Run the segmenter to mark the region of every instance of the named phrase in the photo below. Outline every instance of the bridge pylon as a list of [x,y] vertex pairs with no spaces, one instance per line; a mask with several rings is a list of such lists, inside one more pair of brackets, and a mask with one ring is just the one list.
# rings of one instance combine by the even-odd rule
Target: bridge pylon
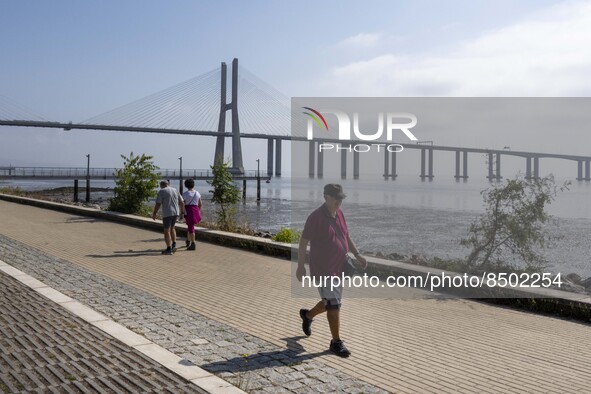
[[[226,83],[227,79],[227,66],[223,61],[221,64],[221,85],[220,108],[220,113],[218,127],[218,132],[222,133],[226,133],[226,111],[230,110],[232,118],[232,165],[230,169],[230,173],[243,175],[244,171],[241,146],[239,121],[238,110],[238,59],[234,58],[232,64],[232,95],[231,102],[227,103],[226,93],[227,87]],[[214,164],[224,160],[225,136],[219,135],[217,138],[214,160]]]

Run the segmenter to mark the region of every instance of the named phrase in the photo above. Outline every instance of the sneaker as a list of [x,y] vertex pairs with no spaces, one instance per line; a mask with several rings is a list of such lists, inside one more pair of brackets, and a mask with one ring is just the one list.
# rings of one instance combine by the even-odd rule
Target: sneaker
[[306,336],[310,336],[312,332],[311,331],[311,325],[313,321],[312,319],[307,318],[307,313],[310,311],[307,309],[300,309],[300,316],[302,320],[302,329],[304,333]]
[[338,356],[341,357],[345,358],[350,356],[351,352],[347,349],[342,340],[331,340],[330,346],[329,349]]
[[164,250],[161,253],[161,254],[166,255],[171,255],[173,254],[173,250],[170,248],[168,248]]
[[193,251],[196,250],[196,246],[195,243],[191,243],[187,248],[187,250]]
[[192,243],[188,240],[186,240],[185,242],[187,249],[190,245]]
[[173,253],[176,252],[177,248],[176,242],[173,242],[172,245],[172,251]]

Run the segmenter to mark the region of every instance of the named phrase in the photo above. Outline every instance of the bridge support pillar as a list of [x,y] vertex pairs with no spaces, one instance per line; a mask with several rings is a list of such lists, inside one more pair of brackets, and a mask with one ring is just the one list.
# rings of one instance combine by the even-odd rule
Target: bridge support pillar
[[463,153],[463,170],[462,177],[463,179],[467,179],[468,177],[468,153],[469,152],[465,151]]
[[341,178],[346,180],[347,176],[347,154],[351,148],[351,144],[341,144]]
[[498,180],[502,179],[501,172],[501,155],[502,154],[498,153],[496,155],[496,171],[495,176],[496,180]]
[[[455,165],[455,174],[454,178],[457,180],[461,179],[459,178],[467,179],[467,153],[466,151],[462,152],[460,150],[456,150]],[[460,174],[460,164],[463,163],[463,172],[461,176]],[[461,157],[461,153],[463,153],[462,158]]]
[[281,146],[281,139],[276,139],[276,143],[275,162],[275,175],[277,176],[281,176],[281,162],[282,158],[281,155],[282,151]]
[[421,149],[421,165],[420,176],[421,180],[424,180],[425,176],[425,149]]
[[273,139],[268,139],[267,142],[268,142],[267,151],[267,172],[268,176],[272,176],[273,174],[273,160],[274,156],[273,151],[274,151],[273,146]]
[[[220,105],[220,112],[218,124],[218,132],[223,133],[225,132],[225,128],[226,112],[228,108],[226,101],[226,94],[227,90],[226,86],[227,74],[227,67],[225,63],[221,63],[221,85],[220,96],[221,100]],[[214,164],[222,163],[224,160],[225,136],[221,135],[217,135],[216,144],[214,160]]]
[[[232,165],[229,171],[234,174],[244,174],[240,135],[238,108],[238,59],[234,58],[232,64],[232,85],[231,89],[232,99],[230,103],[226,103],[226,88],[227,68],[224,62],[221,66],[221,91],[220,112],[218,126],[218,133],[225,133],[225,126],[226,112],[231,109],[231,115],[232,131],[231,135],[232,139]],[[224,162],[224,149],[225,135],[218,135],[216,143],[214,163]]]
[[75,179],[74,182],[74,193],[73,200],[74,202],[78,202],[79,200],[79,183],[78,179]]
[[488,153],[488,175],[487,177],[490,183],[493,179],[494,178],[493,173],[493,153]]
[[539,159],[538,157],[534,157],[533,160],[534,164],[533,175],[534,180],[538,180],[540,178],[539,175]]
[[[384,175],[383,173],[384,179],[392,178],[390,179],[395,180],[397,176],[396,152],[391,152],[386,149],[384,152]],[[391,159],[391,164],[389,163]]]
[[591,161],[587,160],[586,162],[585,160],[585,170],[586,172],[585,177],[585,181],[591,181]]
[[426,156],[426,149],[421,149],[421,173],[420,178],[423,180],[428,177],[430,181],[434,177],[433,172],[433,149],[428,149],[428,175],[425,174],[426,164],[425,166]]
[[[314,178],[315,174],[315,165],[316,143],[313,141],[309,141],[309,176],[310,178]],[[292,160],[293,162],[293,157]]]
[[[238,107],[238,59],[234,58],[232,62],[232,86],[231,90],[232,94],[232,100],[230,104],[232,124],[232,169],[235,173],[244,174],[240,134]],[[279,175],[281,171],[279,167]]]
[[317,177],[319,178],[323,178],[323,170],[324,152],[321,150],[318,151],[317,170]]
[[389,161],[390,153],[386,148],[384,151],[384,172],[383,176],[385,180],[387,180],[389,176],[390,165]]
[[428,176],[431,181],[434,176],[433,169],[434,165],[433,160],[433,149],[429,149],[429,156],[428,154],[429,160],[429,164],[428,166],[429,172]]
[[531,157],[527,156],[529,157],[526,157],[526,173],[525,177],[527,180],[531,179],[532,176],[531,171]]
[[397,161],[396,163],[397,158],[397,154],[396,152],[392,152],[391,155],[391,175],[390,175],[392,180],[395,180],[397,176]]
[[577,177],[576,180],[581,181],[583,180],[583,163],[580,159],[577,163],[578,165]]
[[353,175],[354,179],[359,179],[359,171],[360,165],[359,161],[360,159],[359,152],[355,151],[353,153]]

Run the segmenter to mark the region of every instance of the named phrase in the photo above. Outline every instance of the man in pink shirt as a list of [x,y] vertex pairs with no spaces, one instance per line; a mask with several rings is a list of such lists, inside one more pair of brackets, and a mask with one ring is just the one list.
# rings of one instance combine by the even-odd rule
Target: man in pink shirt
[[[342,186],[338,184],[327,184],[324,188],[325,203],[308,216],[299,245],[297,279],[302,282],[302,277],[306,275],[305,261],[308,242],[310,245],[310,273],[312,277],[341,276],[346,259],[346,255],[350,250],[354,255],[358,263],[364,270],[367,266],[367,261],[359,252],[350,237],[343,213],[340,208],[343,200],[346,196],[343,192]],[[340,357],[347,357],[351,354],[340,338],[340,313],[342,290],[342,286],[335,288],[327,286],[318,288],[321,299],[311,310],[301,308],[302,329],[307,336],[311,335],[311,323],[316,315],[326,312],[332,338],[329,349]]]

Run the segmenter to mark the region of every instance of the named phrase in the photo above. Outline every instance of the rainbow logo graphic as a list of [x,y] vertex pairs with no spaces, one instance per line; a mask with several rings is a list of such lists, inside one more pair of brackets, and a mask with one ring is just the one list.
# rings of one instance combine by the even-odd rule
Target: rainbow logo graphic
[[327,130],[328,132],[328,127],[327,123],[325,119],[321,113],[309,107],[302,107],[305,109],[311,112],[302,112],[312,118],[318,125],[321,129],[323,128]]

